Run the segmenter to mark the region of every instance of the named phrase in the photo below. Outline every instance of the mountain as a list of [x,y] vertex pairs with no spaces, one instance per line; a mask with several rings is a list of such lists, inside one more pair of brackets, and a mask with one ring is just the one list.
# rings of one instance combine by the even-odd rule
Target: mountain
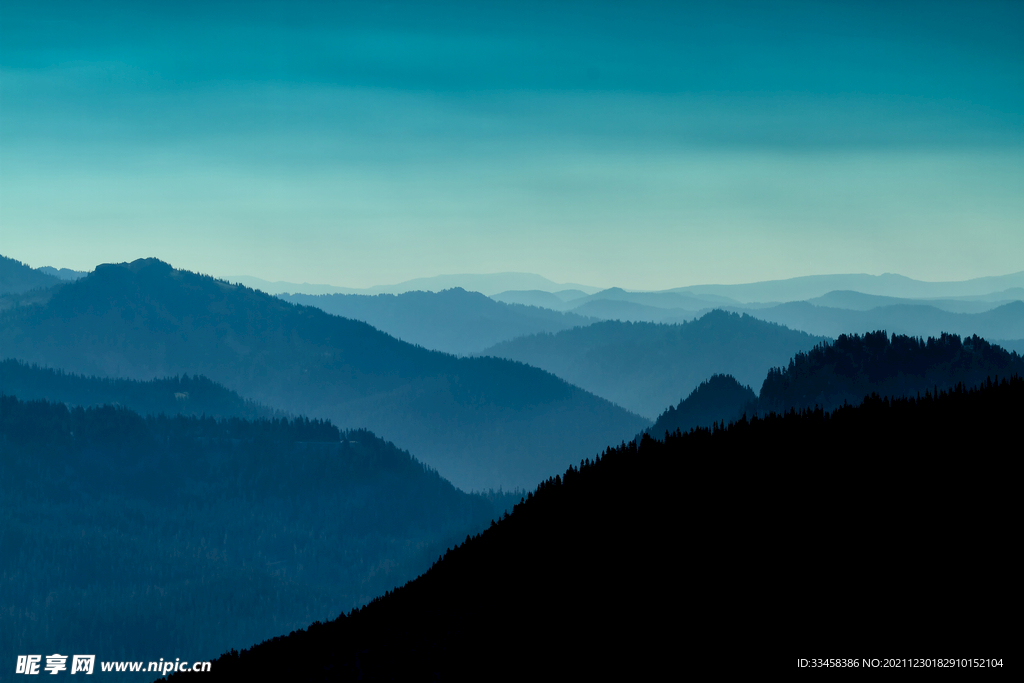
[[[424,575],[351,613],[216,659],[202,680],[239,681],[260,678],[311,681],[400,680],[657,680],[689,656],[774,647],[780,643],[815,653],[840,646],[859,651],[977,649],[979,657],[1005,658],[1015,639],[1002,617],[1018,580],[1014,555],[1016,468],[1005,444],[1018,441],[1017,417],[1024,404],[1024,379],[895,402],[876,399],[829,414],[813,411],[739,421],[730,427],[625,443],[546,482],[493,526],[446,553]],[[958,554],[950,551],[950,534],[969,534],[978,550]],[[192,680],[185,674],[172,674],[169,681]]]
[[108,405],[122,406],[144,415],[188,415],[221,418],[235,417],[248,419],[284,417],[281,412],[244,399],[236,393],[202,376],[191,377],[187,375],[142,381],[84,376],[23,363],[15,359],[0,360],[0,392],[27,400],[45,400],[85,407]]
[[863,335],[842,335],[833,342],[823,342],[806,353],[797,353],[785,368],[772,368],[763,382],[759,397],[760,413],[819,407],[828,410],[848,403],[857,405],[871,392],[886,396],[903,396],[952,387],[960,382],[970,387],[993,377],[1024,376],[1024,359],[976,336],[962,339],[955,335],[947,334],[925,340],[897,335],[887,336],[884,330]]
[[1024,356],[1024,339],[1019,339],[1015,340],[994,340],[991,342],[1010,352],[1014,352],[1021,356]]
[[666,292],[631,292],[615,287],[588,294],[578,291],[568,291],[553,293],[538,291],[508,291],[490,297],[498,301],[545,307],[553,310],[570,311],[580,314],[607,319],[654,322],[677,322],[692,319],[698,311],[716,307],[741,305],[739,301],[725,297],[713,295],[698,296],[686,293]]
[[753,416],[757,409],[757,396],[750,387],[741,385],[732,376],[716,374],[700,384],[690,395],[676,406],[671,406],[660,415],[648,432],[655,437],[676,431],[687,432],[694,428],[708,428],[717,423],[729,423],[740,419],[744,413]]
[[535,306],[562,311],[570,309],[573,301],[586,297],[586,293],[579,290],[564,290],[557,292],[551,292],[539,290],[510,290],[489,296],[496,301],[512,304],[521,304],[527,306]]
[[0,295],[9,294],[21,294],[35,289],[51,287],[60,283],[61,279],[32,268],[14,259],[0,256]]
[[539,369],[495,358],[459,358],[401,342],[363,323],[327,314],[317,308],[293,305],[265,293],[177,269],[153,258],[125,264],[102,264],[86,277],[53,289],[49,301],[0,312],[0,346],[8,357],[83,374],[144,380],[183,374],[201,374],[252,400],[298,414],[371,429],[408,448],[463,489],[526,488],[563,467],[647,427],[647,421]]
[[340,432],[331,423],[307,420],[216,420],[206,417],[144,418],[131,411],[109,406],[87,409],[0,396],[0,495],[3,517],[0,551],[0,603],[4,624],[0,653],[7,662],[28,651],[95,653],[98,659],[148,659],[172,653],[207,659],[230,648],[270,637],[349,610],[423,572],[444,549],[482,529],[505,508],[505,502],[463,493],[405,452],[365,431]]
[[893,333],[924,337],[950,333],[969,336],[975,334],[987,338],[1010,339],[1024,338],[1024,301],[1013,301],[979,313],[952,313],[926,304],[883,306],[864,311],[816,306],[808,302],[793,302],[749,312],[754,317],[813,334],[834,337],[844,334],[883,329]]
[[956,313],[977,313],[987,311],[1010,302],[1024,299],[1024,289],[1017,288],[1004,291],[1003,297],[985,300],[975,299],[910,299],[872,295],[849,291],[832,291],[821,297],[810,299],[806,302],[820,307],[867,311],[883,306],[906,305],[927,305],[946,311]]
[[578,306],[594,301],[620,301],[633,303],[651,307],[667,309],[681,309],[689,311],[695,311],[711,307],[715,307],[739,305],[739,301],[728,297],[710,294],[704,295],[698,295],[688,292],[667,291],[655,292],[631,292],[615,287],[600,291],[585,298],[578,299],[573,302]]
[[73,281],[85,276],[89,273],[86,271],[77,271],[65,268],[61,268],[59,269],[48,266],[37,268],[38,271],[58,278],[62,280]]
[[335,293],[373,295],[385,293],[398,294],[414,291],[438,292],[449,289],[458,288],[482,293],[489,296],[503,291],[524,289],[554,292],[571,288],[590,293],[597,292],[599,288],[571,283],[559,284],[535,274],[507,272],[506,273],[441,275],[414,279],[391,285],[379,285],[367,288],[350,288],[304,283],[272,282],[249,276],[226,276],[226,280],[243,284],[272,294],[299,293],[316,295]]
[[823,339],[743,315],[714,310],[696,320],[677,325],[607,321],[554,334],[533,335],[498,344],[486,350],[485,354],[518,361],[549,371],[572,383],[640,414],[655,419],[669,405],[674,405],[696,388],[704,380],[717,373],[730,374],[742,384],[759,386],[770,368],[786,362],[798,351],[810,349]]
[[630,301],[610,299],[589,299],[571,310],[575,313],[605,320],[612,320],[624,322],[646,322],[672,324],[690,321],[698,316],[700,312],[678,308],[672,309],[645,305]]
[[1017,287],[1024,287],[1024,271],[1002,276],[984,277],[954,282],[926,282],[891,273],[876,276],[864,274],[820,275],[733,285],[697,285],[671,289],[666,291],[700,296],[705,295],[717,295],[731,298],[743,303],[760,302],[783,302],[800,301],[823,296],[834,290],[848,290],[875,295],[919,299],[986,295],[990,293]]
[[365,322],[399,339],[431,349],[461,355],[479,352],[494,344],[520,336],[542,332],[554,332],[592,323],[596,320],[569,313],[561,313],[542,308],[501,303],[476,292],[468,292],[460,288],[435,293],[419,291],[396,295],[382,294],[371,296],[336,294],[315,296],[302,294],[278,295],[291,303],[313,306],[332,314]]

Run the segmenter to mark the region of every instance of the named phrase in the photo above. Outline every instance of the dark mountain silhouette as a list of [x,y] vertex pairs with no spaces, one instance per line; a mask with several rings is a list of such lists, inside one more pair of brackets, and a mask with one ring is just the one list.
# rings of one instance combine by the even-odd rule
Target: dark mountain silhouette
[[[1006,597],[1018,583],[1014,554],[1016,465],[1006,445],[1020,441],[1016,421],[1024,402],[1024,380],[893,401],[872,397],[861,406],[741,420],[726,429],[702,430],[625,444],[544,483],[492,527],[443,555],[423,576],[345,616],[219,658],[202,680],[241,681],[257,677],[309,681],[384,680],[657,680],[687,658],[785,642],[797,650],[852,649],[861,650],[978,649],[978,657],[1004,657],[1014,634],[1005,628]],[[958,556],[949,549],[951,535],[970,535],[978,550]],[[788,615],[784,631],[778,632],[780,614]]]
[[686,432],[695,427],[708,428],[717,423],[729,423],[740,419],[745,413],[751,416],[755,414],[757,407],[757,396],[750,387],[741,385],[732,376],[716,374],[700,384],[690,395],[676,406],[671,406],[659,416],[655,423],[647,432],[655,437],[677,431]]
[[417,291],[397,295],[383,294],[373,296],[330,294],[317,296],[302,294],[278,295],[291,303],[313,306],[332,314],[365,322],[397,338],[431,349],[463,355],[479,352],[494,344],[520,336],[542,332],[554,332],[592,323],[596,320],[569,313],[560,313],[542,308],[501,303],[476,292],[468,292],[462,289],[451,289],[436,293]]
[[147,380],[183,374],[201,374],[248,398],[295,413],[374,430],[407,447],[457,485],[467,489],[524,488],[560,469],[568,459],[576,461],[649,426],[647,421],[543,371],[496,358],[458,358],[399,341],[364,323],[327,314],[316,308],[293,305],[267,294],[177,269],[153,258],[126,264],[98,266],[89,276],[57,288],[45,304],[19,307],[0,313],[0,346],[8,356],[77,373]]
[[887,396],[913,395],[937,388],[941,390],[962,382],[970,387],[992,376],[1024,375],[1024,359],[976,336],[962,339],[956,335],[947,334],[925,340],[878,331],[862,335],[842,335],[833,342],[824,342],[806,353],[797,353],[785,368],[773,368],[763,382],[759,397],[759,409],[762,413],[819,406],[827,410],[849,403],[855,405],[872,392]]
[[555,334],[524,337],[491,347],[485,353],[526,363],[546,370],[642,415],[655,418],[669,405],[674,405],[710,376],[717,373],[732,375],[741,383],[759,387],[770,368],[784,363],[798,351],[810,349],[823,339],[746,316],[715,310],[694,321],[678,325],[663,325],[607,321]]
[[1011,339],[1024,338],[1024,301],[1014,301],[980,313],[954,313],[924,304],[883,306],[864,311],[816,306],[807,302],[794,302],[748,312],[757,318],[814,334],[832,337],[869,330],[885,329],[893,333],[914,336],[938,336],[945,332],[969,336],[975,334],[987,338]]
[[507,497],[463,493],[405,452],[365,431],[340,432],[331,423],[306,419],[246,421],[188,417],[142,417],[131,411],[109,407],[68,410],[63,404],[0,397],[0,489],[4,518],[0,542],[0,589],[4,636],[0,648],[5,662],[30,651],[94,653],[98,659],[149,659],[169,652],[207,660],[230,648],[274,636],[359,606],[427,569],[434,558],[511,507]]
[[21,294],[35,289],[51,287],[63,281],[56,277],[32,268],[14,259],[0,256],[0,294]]
[[236,417],[248,419],[286,417],[282,412],[244,399],[236,393],[202,376],[181,376],[143,381],[94,377],[89,377],[23,363],[15,359],[0,360],[0,392],[27,400],[45,400],[85,407],[108,405],[122,406],[144,415],[177,414],[223,418]]

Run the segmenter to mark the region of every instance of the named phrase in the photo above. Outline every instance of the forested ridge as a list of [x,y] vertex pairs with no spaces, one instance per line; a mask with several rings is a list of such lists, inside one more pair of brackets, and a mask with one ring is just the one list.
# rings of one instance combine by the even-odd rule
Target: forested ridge
[[786,366],[771,368],[761,385],[760,396],[727,375],[713,375],[678,404],[667,408],[647,432],[656,436],[679,429],[686,431],[693,427],[737,420],[744,414],[750,416],[818,406],[828,410],[847,403],[856,405],[871,393],[896,397],[949,388],[961,383],[971,387],[990,376],[1024,375],[1024,362],[1019,356],[976,336],[964,338],[949,334],[927,340],[903,335],[887,336],[885,330],[858,335],[841,335],[837,340],[822,342],[807,352],[797,352]]
[[669,406],[647,432],[655,437],[680,430],[687,431],[694,427],[709,427],[716,423],[736,421],[745,412],[751,416],[755,414],[757,407],[757,396],[749,386],[742,386],[730,375],[716,374],[703,382],[686,398],[676,406]]
[[580,679],[615,676],[645,681],[688,666],[685,658],[712,655],[737,658],[803,651],[839,657],[896,652],[902,657],[1003,656],[1013,635],[1006,625],[1008,595],[1016,584],[1016,477],[1020,455],[1019,413],[1024,406],[1024,379],[1017,377],[892,400],[872,394],[860,405],[770,415],[623,444],[546,481],[496,524],[446,553],[424,575],[348,614],[222,657],[213,662],[211,680],[250,680],[257,675],[304,681],[379,680]]
[[648,425],[646,420],[539,369],[496,358],[460,358],[402,342],[361,322],[332,315],[314,307],[293,305],[264,293],[175,268],[156,259],[141,259],[129,264],[102,264],[87,276],[54,289],[47,301],[0,311],[0,346],[7,357],[87,375],[147,380],[159,377],[200,374],[252,400],[297,414],[330,419],[338,425],[365,427],[400,443],[464,490],[531,486],[607,443],[630,437]]
[[282,412],[243,398],[234,392],[202,375],[191,376],[187,374],[144,381],[81,375],[21,362],[16,359],[0,360],[0,392],[27,400],[41,399],[86,407],[109,405],[123,406],[143,415],[178,414],[224,418],[235,417],[250,419],[284,417]]
[[827,410],[846,403],[858,403],[871,392],[884,396],[903,396],[931,390],[950,388],[960,382],[971,387],[991,376],[1024,375],[1024,359],[975,335],[962,338],[952,333],[926,339],[894,334],[889,336],[882,330],[863,334],[840,335],[834,342],[822,342],[807,352],[796,353],[787,366],[771,368],[761,387],[758,409],[763,413],[820,406]]
[[759,387],[769,369],[784,363],[797,352],[809,350],[825,339],[751,317],[714,309],[695,320],[681,324],[605,321],[552,334],[540,334],[523,337],[491,347],[484,353],[526,363],[553,373],[578,386],[652,419],[687,396],[703,381],[715,374],[730,374],[742,384]]
[[509,494],[465,494],[408,454],[365,430],[340,430],[329,422],[305,418],[244,420],[157,415],[144,417],[130,410],[111,406],[85,408],[44,401],[26,401],[0,395],[0,592],[5,596],[3,661],[23,652],[92,652],[102,659],[152,659],[172,653],[210,659],[223,650],[276,635],[358,606],[423,571],[440,551],[482,528],[510,504]]
[[502,303],[477,292],[454,288],[438,292],[415,291],[398,294],[361,295],[357,294],[283,294],[277,296],[291,303],[314,306],[332,314],[365,322],[397,338],[432,349],[462,355],[477,353],[494,344],[526,334],[557,331],[595,322],[593,318],[536,307]]

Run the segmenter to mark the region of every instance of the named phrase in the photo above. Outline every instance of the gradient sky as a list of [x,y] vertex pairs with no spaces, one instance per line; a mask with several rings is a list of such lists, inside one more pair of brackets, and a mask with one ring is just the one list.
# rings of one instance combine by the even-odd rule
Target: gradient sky
[[927,280],[952,280],[1024,270],[1024,2],[905,2],[509,3],[4,2],[0,7],[0,253],[36,265],[90,269],[98,263],[154,256],[192,271],[361,287],[444,273],[535,272],[560,282],[653,289],[700,283],[730,283],[837,272],[896,273]]

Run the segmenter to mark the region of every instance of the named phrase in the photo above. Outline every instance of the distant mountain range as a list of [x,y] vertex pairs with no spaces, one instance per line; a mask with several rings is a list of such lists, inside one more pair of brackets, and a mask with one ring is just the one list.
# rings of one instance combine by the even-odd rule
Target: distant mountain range
[[0,312],[0,348],[9,357],[81,374],[136,379],[201,374],[246,397],[269,406],[354,427],[366,427],[403,445],[462,489],[527,488],[571,462],[576,462],[647,427],[648,421],[541,370],[497,358],[457,358],[404,343],[363,323],[333,316],[313,307],[295,306],[267,294],[184,271],[154,259],[99,266],[86,277],[51,289],[49,300]]
[[273,282],[250,276],[239,275],[225,276],[225,280],[239,283],[271,294],[296,293],[316,295],[337,293],[369,295],[384,294],[398,294],[415,291],[439,292],[448,289],[459,288],[482,293],[487,296],[512,289],[526,289],[553,292],[570,289],[581,290],[585,293],[595,293],[601,288],[570,283],[559,284],[535,274],[506,272],[507,273],[444,275],[414,279],[391,285],[379,285],[366,288],[351,288],[328,285],[277,281]]
[[816,306],[808,302],[793,302],[749,312],[757,318],[814,334],[836,338],[841,334],[860,333],[877,330],[920,337],[936,336],[947,333],[969,336],[974,335],[994,339],[1024,339],[1024,301],[1013,301],[979,313],[953,313],[925,304],[883,306],[866,310],[853,310]]
[[50,287],[60,283],[61,279],[45,272],[30,267],[14,259],[0,256],[0,294],[20,294],[34,289]]
[[332,314],[365,322],[399,339],[431,349],[461,355],[476,353],[497,343],[520,336],[542,332],[555,332],[596,322],[595,318],[530,306],[504,304],[478,293],[457,288],[437,292],[415,291],[396,295],[380,294],[373,296],[346,294],[309,295],[305,294],[280,294],[280,298],[295,304],[314,306]]
[[716,295],[730,298],[743,303],[801,301],[823,296],[830,292],[840,290],[853,291],[874,295],[907,298],[945,298],[979,296],[1014,288],[1024,287],[1024,270],[1010,275],[983,277],[961,281],[927,282],[889,273],[877,276],[863,274],[806,276],[780,280],[731,285],[697,285],[671,289],[666,291],[697,296]]
[[72,281],[79,279],[88,275],[88,271],[77,271],[65,268],[61,268],[59,269],[47,266],[36,269],[39,271],[52,276],[56,277],[61,280]]
[[821,307],[866,311],[881,307],[901,305],[928,306],[952,313],[981,313],[1014,301],[1024,300],[1024,288],[1018,287],[978,297],[951,298],[945,299],[913,299],[873,295],[852,291],[832,291],[820,297],[809,299],[807,303]]
[[686,396],[703,381],[715,374],[730,374],[742,384],[759,387],[770,368],[786,363],[796,352],[809,350],[825,339],[742,315],[716,310],[706,314],[697,320],[679,325],[664,325],[607,321],[554,334],[540,334],[519,338],[490,347],[484,354],[518,361],[541,368],[642,415],[653,419]]
[[[661,292],[630,292],[614,287],[590,295],[563,299],[551,294],[535,292],[504,292],[491,297],[499,301],[540,306],[606,320],[676,324],[691,320],[712,309],[722,308],[817,335],[830,336],[881,329],[897,333],[926,337],[948,332],[963,335],[977,334],[992,339],[1024,339],[1024,318],[1019,307],[1024,299],[1024,288],[1017,286],[988,291],[983,294],[941,298],[911,298],[872,294],[850,290],[828,290],[807,300],[779,303],[768,300],[743,303],[740,299],[757,291],[782,294],[813,293],[828,284],[861,284],[868,288],[878,288],[887,283],[917,292],[972,292],[1024,280],[1024,274],[999,278],[981,278],[963,283],[917,283],[906,278],[883,278],[880,283],[869,276],[822,276],[811,282],[779,281],[787,284],[767,283],[764,290],[753,289],[755,285],[693,287]],[[724,296],[728,291],[738,298]]]

